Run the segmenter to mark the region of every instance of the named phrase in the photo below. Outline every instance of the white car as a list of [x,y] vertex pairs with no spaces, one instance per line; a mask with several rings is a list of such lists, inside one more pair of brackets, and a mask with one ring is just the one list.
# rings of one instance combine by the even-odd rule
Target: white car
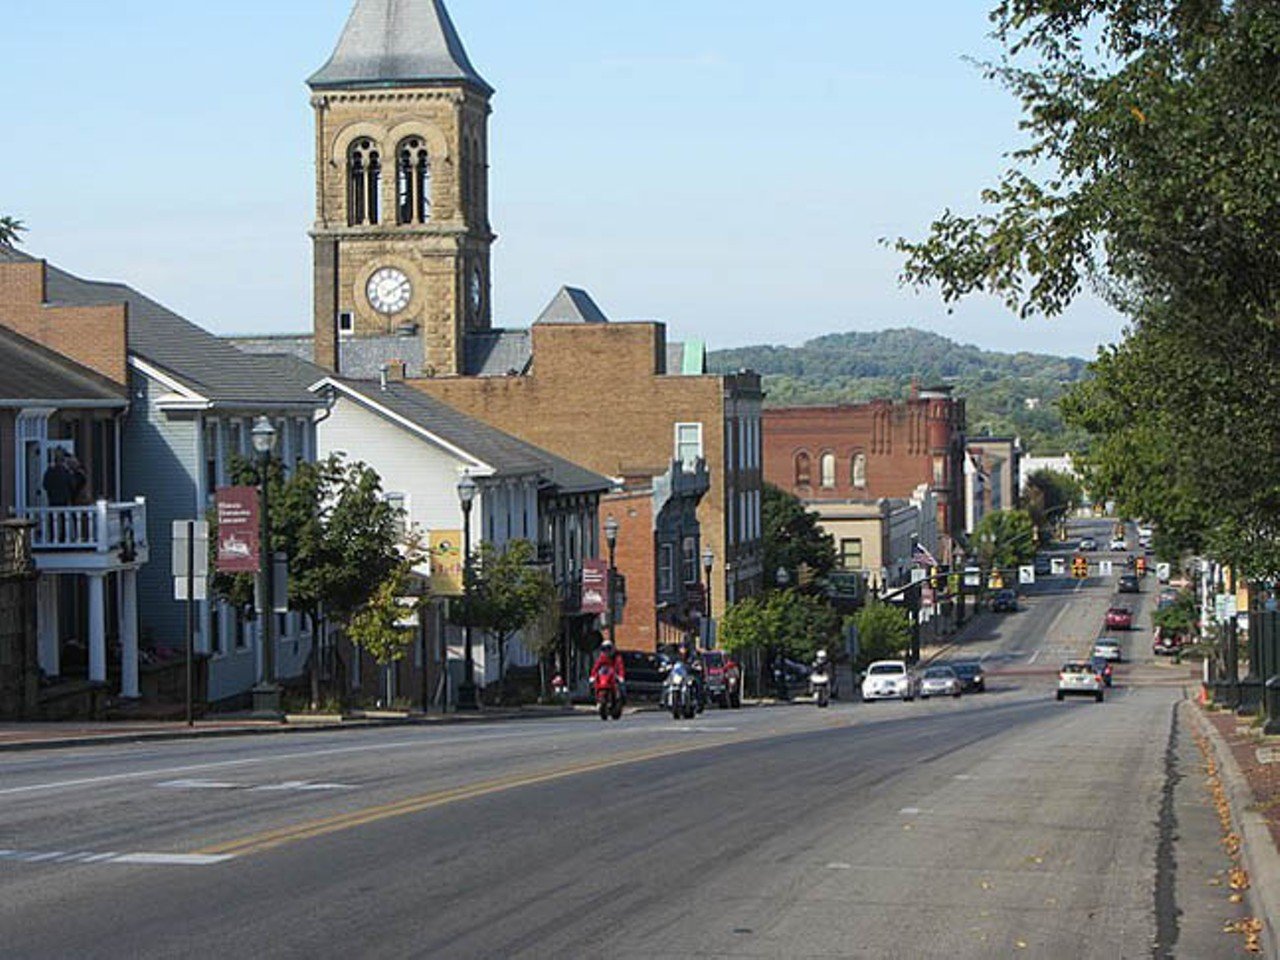
[[1111,539],[1109,546],[1109,551],[1128,551],[1128,546],[1127,541],[1121,537]]
[[920,689],[921,699],[926,699],[932,696],[948,696],[959,698],[962,692],[962,684],[957,674],[951,667],[943,665],[927,667],[921,676]]
[[1061,702],[1068,696],[1090,696],[1100,703],[1104,698],[1104,681],[1088,661],[1069,661],[1062,666],[1058,676],[1056,699]]
[[909,669],[904,660],[885,660],[871,663],[867,668],[862,685],[862,696],[864,701],[871,701],[879,699],[901,699],[905,701],[913,700],[919,688],[919,680]]

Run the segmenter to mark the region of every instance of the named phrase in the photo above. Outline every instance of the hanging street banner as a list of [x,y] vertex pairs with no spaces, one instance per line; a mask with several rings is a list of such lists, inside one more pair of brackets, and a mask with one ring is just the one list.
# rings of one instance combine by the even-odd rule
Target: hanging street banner
[[434,530],[429,533],[429,548],[431,581],[430,588],[433,596],[463,596],[463,567],[462,544],[463,534],[461,530]]
[[222,573],[258,573],[260,569],[260,530],[258,492],[255,487],[220,487],[215,494],[217,529],[216,571]]
[[609,611],[608,582],[608,563],[600,559],[586,559],[583,564],[582,579],[582,598],[580,612],[586,614],[603,614]]

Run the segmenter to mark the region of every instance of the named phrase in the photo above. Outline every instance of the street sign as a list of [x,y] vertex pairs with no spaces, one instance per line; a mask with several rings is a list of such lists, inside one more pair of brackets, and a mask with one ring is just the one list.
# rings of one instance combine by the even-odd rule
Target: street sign
[[964,585],[972,587],[979,587],[981,584],[981,571],[979,567],[973,566],[965,567],[964,576]]
[[1054,575],[1063,575],[1066,571],[1066,563],[1064,558],[1059,557],[1051,558],[1051,573]]
[[1215,618],[1220,622],[1225,621],[1237,615],[1237,611],[1236,596],[1233,594],[1221,593],[1215,595]]
[[1162,562],[1156,564],[1157,577],[1160,582],[1164,583],[1169,581],[1171,574],[1171,564],[1166,562]]
[[1030,585],[1036,582],[1034,566],[1029,565],[1019,566],[1019,583],[1023,585]]
[[208,600],[207,579],[203,577],[193,578],[189,581],[192,587],[192,595],[188,598],[188,577],[176,577],[173,582],[174,588],[174,600],[181,601],[193,600],[198,601]]
[[1104,577],[1111,576],[1113,573],[1114,565],[1112,560],[1101,560],[1099,563],[1099,567],[1100,575]]
[[171,572],[174,579],[174,599],[180,601],[202,601],[207,599],[208,554],[209,524],[205,521],[180,520],[172,522],[172,549]]

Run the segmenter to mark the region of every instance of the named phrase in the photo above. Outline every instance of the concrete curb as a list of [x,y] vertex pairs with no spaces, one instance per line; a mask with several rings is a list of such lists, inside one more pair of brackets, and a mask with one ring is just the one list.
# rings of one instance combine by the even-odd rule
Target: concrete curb
[[1269,827],[1261,814],[1250,809],[1254,801],[1252,791],[1229,747],[1216,728],[1191,701],[1182,701],[1195,717],[1197,725],[1206,735],[1212,747],[1231,810],[1232,817],[1241,837],[1241,859],[1250,879],[1250,901],[1263,925],[1262,938],[1263,956],[1280,957],[1276,915],[1280,910],[1280,853],[1272,839]]
[[308,722],[252,727],[205,728],[141,732],[107,733],[101,736],[85,736],[25,741],[0,744],[0,753],[29,752],[95,746],[107,746],[156,742],[293,734],[344,732],[390,727],[488,723],[525,720],[561,716],[571,716],[576,713],[567,711],[563,714],[530,712],[526,713],[511,712],[471,715],[451,715],[437,719],[412,718],[390,718],[370,720],[354,720],[338,723]]

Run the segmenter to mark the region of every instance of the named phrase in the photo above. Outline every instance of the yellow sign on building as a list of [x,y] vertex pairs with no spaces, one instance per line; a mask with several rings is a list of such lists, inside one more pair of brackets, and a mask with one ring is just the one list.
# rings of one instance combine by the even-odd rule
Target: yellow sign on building
[[431,593],[435,596],[462,596],[463,589],[462,530],[432,530],[429,535],[429,545],[431,580]]

